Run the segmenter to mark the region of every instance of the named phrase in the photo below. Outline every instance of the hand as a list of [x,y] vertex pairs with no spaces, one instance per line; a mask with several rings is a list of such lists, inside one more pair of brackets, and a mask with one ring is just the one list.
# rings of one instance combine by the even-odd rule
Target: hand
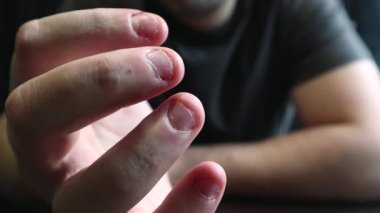
[[[184,70],[182,59],[170,49],[158,47],[165,40],[168,31],[165,23],[160,17],[134,10],[114,9],[98,9],[65,13],[29,22],[21,27],[18,33],[15,52],[12,62],[11,83],[13,90],[6,103],[6,116],[9,138],[16,155],[21,175],[29,186],[47,201],[52,202],[54,210],[58,212],[74,212],[78,211],[107,212],[137,211],[142,209],[151,210],[157,208],[168,192],[170,187],[166,177],[161,178],[173,163],[184,151],[199,132],[204,122],[204,113],[201,103],[194,96],[185,93],[177,94],[167,100],[152,112],[145,100],[160,94],[178,84],[182,78]],[[158,209],[167,212],[172,208],[175,212],[184,207],[200,212],[214,211],[221,198],[225,184],[224,171],[214,164],[206,163],[191,172],[178,184]],[[194,196],[194,179],[202,192],[213,199],[211,203],[202,196]],[[191,198],[193,205],[189,207],[184,198]],[[160,178],[159,184],[148,194]]]

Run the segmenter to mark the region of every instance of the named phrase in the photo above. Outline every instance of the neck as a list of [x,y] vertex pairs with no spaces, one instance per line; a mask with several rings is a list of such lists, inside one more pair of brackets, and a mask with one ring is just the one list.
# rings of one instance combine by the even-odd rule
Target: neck
[[236,0],[226,0],[224,4],[219,7],[215,12],[206,16],[199,17],[195,18],[184,19],[182,20],[183,22],[191,27],[195,28],[195,29],[204,31],[216,29],[223,26],[225,24],[232,18],[236,4]]
[[197,30],[205,31],[212,30],[219,28],[226,24],[232,17],[236,6],[237,0],[224,0],[218,8],[211,12],[207,14],[191,15],[181,14],[181,11],[177,8],[173,10],[173,8],[167,3],[171,1],[161,1],[166,3],[167,7],[180,21],[186,25],[191,27]]

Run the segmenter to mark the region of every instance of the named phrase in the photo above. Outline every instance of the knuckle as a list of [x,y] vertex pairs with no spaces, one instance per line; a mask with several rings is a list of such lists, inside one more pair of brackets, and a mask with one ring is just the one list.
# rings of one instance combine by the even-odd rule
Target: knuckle
[[31,93],[37,89],[37,84],[34,82],[28,82],[30,83],[23,84],[14,89],[8,96],[4,106],[4,112],[9,124],[13,127],[21,131],[23,127],[27,128],[28,124],[31,124],[32,121],[28,119],[31,115],[34,109],[34,105],[32,96],[35,96]]
[[123,159],[124,160],[128,161],[127,166],[120,166],[120,164],[115,165],[116,169],[108,173],[110,174],[114,174],[109,177],[109,179],[112,179],[112,187],[122,193],[122,194],[129,195],[137,190],[136,186],[131,185],[124,180],[137,181],[143,179],[148,179],[157,174],[160,168],[159,160],[154,156],[156,156],[153,149],[147,145],[140,144],[138,147],[134,147],[129,150],[128,157]]
[[22,98],[20,93],[20,89],[16,88],[17,89],[13,90],[7,98],[4,107],[4,113],[7,119],[7,123],[9,128],[21,130],[21,127],[23,116],[22,107],[23,103]]
[[108,23],[107,22],[106,15],[107,10],[102,8],[97,8],[92,11],[90,22],[93,29],[96,32],[104,33],[104,29],[105,31],[107,28],[106,26],[110,24]]
[[147,145],[141,145],[139,149],[133,153],[134,159],[135,164],[140,168],[142,172],[152,171],[158,168],[158,163],[155,158],[155,151],[151,146]]
[[16,52],[21,53],[32,50],[36,43],[36,39],[39,29],[39,22],[36,18],[36,20],[29,21],[23,24],[18,30],[16,36],[15,44],[15,48]]
[[156,151],[155,147],[145,142],[141,142],[138,146],[131,150],[131,154],[130,157],[135,174],[138,176],[144,175],[148,177],[153,175],[159,170],[160,166],[160,161],[157,157]]
[[20,90],[16,89],[11,92],[11,93],[7,98],[5,104],[4,112],[8,120],[15,120],[15,118],[19,117],[18,115],[19,110],[18,110],[20,103],[20,96],[19,91]]
[[121,85],[121,77],[120,73],[117,72],[114,61],[111,59],[104,57],[96,60],[94,64],[93,72],[91,72],[93,81],[97,89],[106,93],[115,92],[116,92],[120,89]]

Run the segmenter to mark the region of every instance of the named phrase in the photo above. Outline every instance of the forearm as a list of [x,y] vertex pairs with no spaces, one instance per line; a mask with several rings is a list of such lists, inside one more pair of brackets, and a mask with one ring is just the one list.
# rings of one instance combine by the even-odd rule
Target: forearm
[[[227,193],[255,196],[269,196],[293,198],[340,199],[352,199],[359,200],[380,198],[380,168],[378,164],[380,160],[380,146],[373,135],[353,125],[337,125],[326,127],[309,129],[285,136],[266,140],[262,143],[235,144],[207,147],[195,147],[186,154],[183,161],[192,164],[204,160],[213,160],[221,164],[227,172],[228,178]],[[181,164],[184,167],[190,166]]]

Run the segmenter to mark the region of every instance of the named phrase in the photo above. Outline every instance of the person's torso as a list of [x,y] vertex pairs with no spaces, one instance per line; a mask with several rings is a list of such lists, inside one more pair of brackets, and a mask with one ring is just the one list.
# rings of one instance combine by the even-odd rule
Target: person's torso
[[[206,114],[206,120],[205,125],[197,140],[204,143],[258,140],[273,135],[280,134],[287,130],[292,119],[287,108],[288,95],[290,86],[284,61],[286,58],[283,53],[278,25],[278,1],[239,1],[234,18],[225,27],[214,32],[204,33],[191,30],[183,26],[167,14],[162,13],[168,22],[170,30],[170,35],[165,45],[177,51],[184,58],[186,72],[184,79],[178,87],[151,102],[156,105],[174,93],[183,91],[195,94],[203,103]],[[157,13],[157,4],[151,7],[147,9]]]

